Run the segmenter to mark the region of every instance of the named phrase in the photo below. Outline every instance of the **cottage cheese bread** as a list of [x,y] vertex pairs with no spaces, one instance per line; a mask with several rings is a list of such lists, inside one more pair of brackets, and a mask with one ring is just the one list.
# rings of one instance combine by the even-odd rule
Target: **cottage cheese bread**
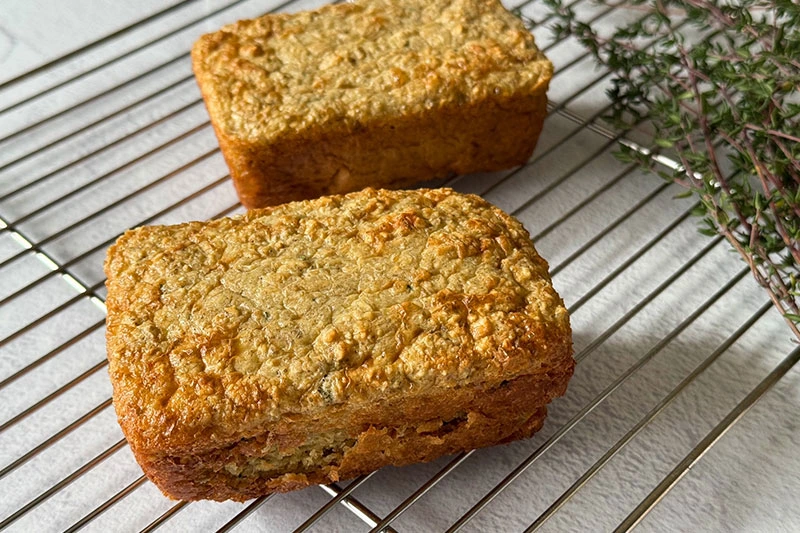
[[524,163],[532,154],[546,114],[546,93],[553,66],[536,48],[532,35],[516,17],[505,10],[498,0],[357,0],[353,3],[326,6],[316,11],[274,15],[238,22],[201,38],[192,49],[193,68],[242,204],[250,208],[360,189],[367,186],[396,188],[454,173],[499,170]]
[[381,467],[430,460],[441,455],[527,437],[543,425],[547,402],[564,393],[574,366],[568,314],[550,281],[546,262],[538,256],[522,224],[480,198],[447,190],[367,191],[254,210],[241,217],[168,226],[145,227],[127,232],[108,251],[107,345],[115,407],[125,436],[146,474],[170,497],[185,499],[245,499],[356,476]]

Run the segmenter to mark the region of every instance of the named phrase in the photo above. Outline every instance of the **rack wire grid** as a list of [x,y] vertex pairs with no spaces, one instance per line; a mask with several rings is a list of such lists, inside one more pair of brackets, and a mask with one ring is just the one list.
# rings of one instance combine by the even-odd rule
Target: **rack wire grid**
[[[542,0],[506,0],[529,19],[539,44],[555,64],[549,116],[534,157],[521,168],[436,182],[482,196],[524,221],[542,255],[550,261],[554,282],[572,313],[577,369],[566,396],[553,402],[545,428],[532,439],[402,468],[387,468],[356,480],[240,503],[171,502],[143,477],[116,425],[104,357],[104,250],[128,227],[212,218],[241,212],[190,70],[189,47],[200,34],[260,13],[315,8],[320,2],[304,0],[184,0],[157,8],[100,39],[0,83],[0,528],[18,531],[87,530],[103,531],[294,530],[496,531],[657,530],[796,530],[800,521],[797,506],[787,504],[800,495],[797,408],[800,404],[800,374],[794,368],[800,352],[768,298],[723,241],[700,236],[690,215],[692,199],[675,199],[676,187],[617,162],[611,154],[619,142],[635,142],[641,132],[617,133],[602,122],[609,78],[574,40],[554,41]],[[642,15],[636,9],[572,0],[581,17],[606,30]]]

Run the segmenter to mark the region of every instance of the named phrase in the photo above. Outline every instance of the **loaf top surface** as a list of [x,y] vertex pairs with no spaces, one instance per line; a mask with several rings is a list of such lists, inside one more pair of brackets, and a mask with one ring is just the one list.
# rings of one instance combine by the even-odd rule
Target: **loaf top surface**
[[501,103],[517,95],[541,91],[552,75],[552,65],[536,48],[533,37],[520,20],[495,0],[357,0],[352,3],[325,6],[318,10],[289,14],[275,14],[238,22],[201,38],[192,49],[193,67],[216,127],[232,137],[247,142],[270,142],[288,133],[339,130],[352,131],[368,123],[466,105],[489,97]]
[[292,203],[253,211],[239,217],[176,225],[144,227],[126,232],[109,250],[106,262],[108,297],[107,344],[115,406],[127,437],[140,448],[170,450],[220,445],[260,432],[277,420],[319,416],[334,407],[340,410],[376,403],[396,395],[418,395],[471,385],[496,386],[515,377],[548,373],[571,364],[571,338],[568,314],[551,284],[546,262],[538,256],[523,225],[479,197],[441,189],[409,191],[367,191]]

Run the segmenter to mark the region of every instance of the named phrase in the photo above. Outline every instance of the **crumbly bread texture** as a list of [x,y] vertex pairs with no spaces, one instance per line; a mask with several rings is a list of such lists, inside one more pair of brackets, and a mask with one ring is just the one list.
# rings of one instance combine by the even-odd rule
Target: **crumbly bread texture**
[[541,427],[549,400],[564,393],[574,367],[568,313],[550,282],[547,263],[539,257],[521,223],[480,198],[446,189],[403,191],[370,190],[254,210],[244,216],[169,226],[144,227],[127,232],[107,251],[107,347],[115,407],[123,431],[144,472],[169,496],[181,499],[243,499],[361,475],[382,466],[431,460],[441,455],[526,437]]
[[496,0],[358,0],[307,12],[269,15],[236,23],[201,38],[192,49],[193,68],[240,199],[249,208],[373,187],[397,188],[450,174],[497,170],[523,164],[534,150],[546,112],[546,93],[553,66],[536,47],[531,33]]

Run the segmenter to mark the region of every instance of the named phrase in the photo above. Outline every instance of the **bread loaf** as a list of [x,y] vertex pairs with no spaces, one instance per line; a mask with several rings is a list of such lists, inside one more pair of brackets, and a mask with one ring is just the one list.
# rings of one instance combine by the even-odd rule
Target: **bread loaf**
[[496,0],[358,0],[309,12],[269,15],[233,24],[201,38],[192,49],[193,68],[221,148],[243,205],[251,208],[371,187],[396,188],[454,173],[500,170],[525,163],[532,153],[546,114],[546,93],[553,66],[536,48],[532,34]]
[[546,262],[538,256],[523,225],[479,197],[443,190],[365,191],[250,211],[246,216],[168,226],[144,227],[127,232],[107,251],[107,342],[114,403],[123,432],[144,472],[165,494],[178,499],[241,499],[357,476],[387,465],[401,465],[530,436],[543,425],[547,403],[564,392],[574,367],[568,314],[550,281]]

